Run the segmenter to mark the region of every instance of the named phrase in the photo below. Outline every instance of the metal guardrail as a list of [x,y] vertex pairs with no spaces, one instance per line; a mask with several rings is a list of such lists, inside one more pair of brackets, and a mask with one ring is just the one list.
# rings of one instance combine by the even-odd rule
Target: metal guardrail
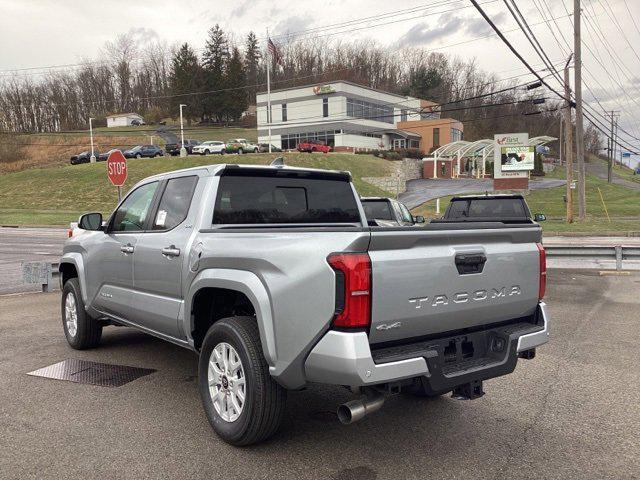
[[42,287],[42,292],[50,292],[59,285],[59,262],[31,261],[29,262],[22,262],[23,282],[27,284],[40,284]]
[[570,245],[566,246],[545,246],[545,250],[548,258],[586,259],[597,260],[616,260],[616,270],[622,270],[623,266],[623,260],[635,260],[640,259],[640,247],[635,246],[633,247],[619,245],[611,246],[575,246]]

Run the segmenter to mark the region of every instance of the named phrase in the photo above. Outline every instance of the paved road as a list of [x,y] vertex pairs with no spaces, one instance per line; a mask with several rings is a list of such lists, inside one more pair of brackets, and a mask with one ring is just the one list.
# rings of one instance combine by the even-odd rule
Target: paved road
[[[521,361],[513,375],[485,382],[486,396],[475,401],[460,401],[445,397],[432,401],[401,395],[389,399],[381,411],[352,426],[340,426],[331,411],[350,396],[344,388],[315,385],[304,391],[290,392],[285,422],[277,436],[263,445],[241,449],[228,446],[216,438],[206,422],[195,386],[196,358],[191,352],[126,328],[107,328],[100,348],[74,352],[65,343],[59,320],[59,294],[32,294],[0,297],[0,470],[3,480],[35,478],[92,479],[158,478],[291,479],[361,480],[382,479],[532,479],[623,479],[640,478],[640,401],[640,347],[636,339],[638,321],[640,276],[605,278],[587,274],[550,271],[548,290],[552,342],[539,350],[535,360]],[[26,376],[27,372],[69,358],[75,358],[158,369],[155,373],[118,388],[90,386]]]
[[[608,176],[608,167],[605,163],[592,161],[590,162],[585,162],[585,167],[587,172],[594,175],[603,180],[607,180]],[[640,183],[628,180],[621,177],[616,173],[616,168],[613,168],[613,176],[612,180],[614,184],[620,185],[636,190],[640,190]]]
[[63,243],[67,235],[67,229],[35,228],[0,228],[0,294],[24,291],[37,291],[42,287],[35,285],[22,285],[21,261],[57,261],[61,255]]
[[[493,190],[493,179],[475,179],[461,178],[459,179],[421,179],[411,180],[407,182],[407,191],[399,195],[399,199],[410,209],[414,208],[429,200],[450,195],[481,193]],[[551,188],[564,185],[567,181],[555,179],[542,179],[529,182],[531,189]]]

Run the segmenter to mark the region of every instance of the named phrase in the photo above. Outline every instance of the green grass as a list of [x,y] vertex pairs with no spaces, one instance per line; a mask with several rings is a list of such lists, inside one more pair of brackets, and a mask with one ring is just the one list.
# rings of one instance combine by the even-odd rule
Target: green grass
[[[547,221],[541,223],[543,230],[548,233],[605,233],[610,234],[614,233],[625,234],[629,232],[640,232],[640,191],[614,184],[610,184],[592,175],[587,175],[586,187],[587,217],[583,222],[577,220],[577,188],[574,192],[574,223],[566,224],[566,204],[563,197],[566,193],[566,186],[532,191],[525,197],[532,213],[544,213],[547,217]],[[422,215],[426,218],[435,218],[435,199],[419,206],[412,210],[414,215]],[[565,178],[563,169],[557,169],[546,178]],[[451,197],[442,197],[441,202],[441,215],[445,210]],[[611,221],[607,219],[603,204],[598,191],[599,187]]]
[[[19,172],[0,175],[0,224],[37,225],[67,225],[83,212],[98,211],[104,214],[110,213],[117,203],[117,189],[110,184],[107,178],[105,162],[55,168],[30,169]],[[368,155],[336,154],[323,155],[317,154],[284,153],[287,165],[351,171],[359,194],[366,196],[388,196],[389,193],[363,181],[361,177],[381,177],[388,174],[388,161]],[[218,163],[267,164],[274,158],[273,154],[249,154],[245,155],[209,156],[190,156],[185,159],[178,157],[165,157],[153,159],[132,159],[128,161],[128,179],[122,191],[127,190],[139,180],[154,174],[185,168]]]

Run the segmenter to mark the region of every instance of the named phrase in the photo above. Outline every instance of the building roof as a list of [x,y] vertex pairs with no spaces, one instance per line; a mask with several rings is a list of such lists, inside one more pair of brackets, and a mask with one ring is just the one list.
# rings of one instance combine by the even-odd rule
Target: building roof
[[[411,99],[422,100],[415,97],[401,95],[370,87],[350,81],[346,80],[334,80],[332,81],[318,82],[309,84],[286,88],[276,89],[272,89],[271,93],[307,88],[319,85],[326,85],[336,83],[343,83],[361,88],[378,93],[380,93],[404,99]],[[267,94],[266,90],[265,91],[257,92],[257,95]]]
[[133,115],[138,116],[142,118],[143,117],[139,114],[134,112],[130,112],[126,113],[121,113],[109,115],[107,115],[107,118],[124,117]]

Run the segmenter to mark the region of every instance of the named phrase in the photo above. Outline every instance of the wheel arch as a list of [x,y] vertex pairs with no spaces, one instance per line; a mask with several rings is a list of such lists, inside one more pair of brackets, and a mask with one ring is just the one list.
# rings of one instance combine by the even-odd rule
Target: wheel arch
[[73,252],[64,254],[59,263],[58,270],[60,274],[60,285],[62,289],[65,283],[68,279],[76,277],[79,281],[83,303],[87,305],[87,295],[86,280],[84,270],[84,262],[81,254],[79,253]]
[[[227,269],[207,269],[200,272],[192,282],[185,300],[185,332],[189,342],[197,351],[203,339],[203,324],[207,329],[216,321],[230,315],[229,307],[251,308],[250,314],[255,315],[265,359],[270,366],[275,366],[277,356],[270,296],[265,287],[257,276],[251,272]],[[210,312],[215,307],[219,312]]]

